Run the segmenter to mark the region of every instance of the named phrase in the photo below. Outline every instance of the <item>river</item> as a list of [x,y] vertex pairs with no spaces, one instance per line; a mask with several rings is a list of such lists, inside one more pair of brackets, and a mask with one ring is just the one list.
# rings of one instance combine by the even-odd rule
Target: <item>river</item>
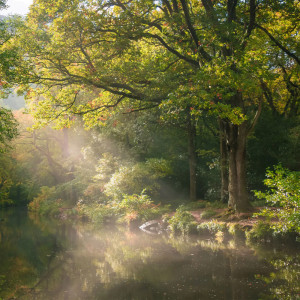
[[113,228],[94,228],[90,225],[78,223],[74,224],[30,215],[24,210],[11,209],[0,211],[0,299],[56,299],[79,299],[136,300],[181,299],[234,299],[238,300],[251,299],[300,299],[300,258],[299,245],[247,245],[244,241],[228,240],[202,239],[198,237],[185,237],[151,236],[139,230],[131,231],[125,227]]

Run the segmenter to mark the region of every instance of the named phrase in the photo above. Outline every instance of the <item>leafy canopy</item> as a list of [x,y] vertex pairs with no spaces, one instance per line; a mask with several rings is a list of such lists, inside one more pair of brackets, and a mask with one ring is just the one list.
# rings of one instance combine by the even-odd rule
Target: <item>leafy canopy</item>
[[[192,107],[192,114],[199,115],[204,109],[235,124],[240,124],[252,118],[262,98],[263,91],[262,84],[282,77],[281,64],[293,83],[299,69],[299,39],[297,21],[299,6],[296,1],[273,2],[268,0],[257,2],[253,0],[248,2],[231,0],[214,2],[210,0],[195,1],[177,0],[171,1],[110,1],[82,0],[49,2],[45,0],[37,0],[33,5],[27,21],[14,45],[19,47],[27,54],[23,67],[29,71],[29,81],[37,85],[38,89],[29,88],[28,95],[31,104],[30,111],[44,124],[55,119],[56,126],[70,126],[76,116],[84,115],[84,119],[88,127],[103,123],[114,111],[117,106],[120,111],[140,110],[160,105],[167,112],[179,108]],[[240,101],[235,100],[238,93]]]

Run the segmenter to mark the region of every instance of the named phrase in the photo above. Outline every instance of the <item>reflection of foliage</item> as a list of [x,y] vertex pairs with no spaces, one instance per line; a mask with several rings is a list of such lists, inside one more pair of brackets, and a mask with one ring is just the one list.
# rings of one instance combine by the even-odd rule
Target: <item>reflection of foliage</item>
[[[269,287],[272,295],[277,295],[276,299],[295,299],[297,295],[297,284],[299,280],[299,257],[295,255],[282,255],[280,251],[274,252],[264,247],[264,252],[253,255],[253,251],[244,245],[240,246],[207,240],[201,240],[187,236],[164,238],[157,236],[150,237],[141,233],[129,231],[124,228],[115,230],[105,228],[87,231],[86,224],[79,223],[74,227],[48,219],[41,218],[34,224],[29,220],[25,221],[16,217],[15,222],[21,227],[10,227],[4,224],[4,235],[9,237],[8,241],[0,244],[1,255],[0,274],[8,274],[5,279],[11,282],[4,295],[0,289],[0,295],[6,299],[6,295],[20,299],[97,299],[191,299],[201,299],[215,290],[217,299],[231,299],[231,290],[228,285],[237,292],[242,288],[250,299],[271,299],[268,291]],[[216,284],[220,283],[220,289],[216,291]],[[267,263],[271,258],[272,267]],[[258,294],[263,291],[265,298]],[[254,274],[259,275],[254,281]],[[240,277],[241,273],[248,277]],[[266,279],[264,285],[262,279]],[[167,291],[168,297],[164,296]]]
[[151,247],[141,248],[141,249],[127,245],[120,246],[117,242],[117,244],[111,244],[111,247],[106,250],[105,255],[105,259],[109,264],[114,272],[121,278],[132,278],[133,274],[135,274],[136,270],[136,265],[140,263],[146,264],[148,260],[152,255],[152,251]]
[[176,238],[173,234],[171,237],[165,239],[165,242],[169,244],[181,254],[183,255],[188,254],[190,254],[193,249],[198,245],[198,241],[194,240],[193,240],[188,236],[176,236]]
[[257,278],[261,279],[270,286],[271,295],[273,295],[267,299],[280,299],[289,300],[298,299],[300,292],[300,288],[299,284],[300,280],[300,255],[295,256],[285,255],[281,257],[273,258],[270,262],[273,266],[275,270],[268,276],[264,276],[256,275]]
[[300,172],[290,171],[279,165],[275,167],[275,171],[267,170],[267,179],[263,182],[271,189],[265,193],[261,192],[256,192],[256,196],[259,198],[265,198],[269,204],[277,207],[274,209],[267,208],[258,214],[270,218],[278,218],[279,222],[271,226],[279,232],[295,231],[294,232],[300,233]]

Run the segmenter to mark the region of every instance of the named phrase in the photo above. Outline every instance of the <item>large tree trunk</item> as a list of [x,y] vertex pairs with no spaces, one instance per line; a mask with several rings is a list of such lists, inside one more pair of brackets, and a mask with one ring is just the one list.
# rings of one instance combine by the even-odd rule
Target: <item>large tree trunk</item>
[[251,210],[251,206],[248,195],[247,191],[246,180],[246,151],[247,129],[247,123],[245,122],[240,125],[235,125],[229,122],[227,123],[226,130],[227,140],[229,152],[228,154],[229,164],[229,186],[228,184],[229,197],[228,206],[234,210],[238,212],[246,212]]
[[[235,211],[240,212],[245,212],[250,211],[252,207],[250,203],[249,198],[247,191],[246,176],[246,147],[247,137],[250,131],[249,123],[245,121],[241,124],[238,125],[234,124],[229,120],[223,120],[224,130],[226,137],[228,156],[229,177],[228,188],[229,197],[228,202],[228,206]],[[231,106],[236,107],[244,108],[242,94],[238,91],[232,98]],[[255,126],[254,122],[252,125]]]
[[221,181],[221,199],[220,199],[222,203],[228,203],[228,194],[229,196],[228,189],[229,182],[228,173],[228,156],[227,143],[226,138],[225,125],[223,120],[219,119],[219,126],[220,146],[220,161]]
[[189,165],[190,193],[190,200],[192,201],[196,201],[197,197],[197,189],[196,168],[197,164],[196,145],[196,129],[195,122],[190,113],[190,109],[188,109],[187,112],[187,123],[188,145],[188,149]]

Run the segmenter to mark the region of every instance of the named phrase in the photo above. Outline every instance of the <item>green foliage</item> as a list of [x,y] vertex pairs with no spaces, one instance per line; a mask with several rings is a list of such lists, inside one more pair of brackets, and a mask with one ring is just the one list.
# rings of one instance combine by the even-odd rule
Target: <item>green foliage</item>
[[10,157],[8,152],[4,152],[6,153],[0,153],[0,206],[6,206],[12,204],[12,200],[10,196],[9,195],[10,190],[13,185],[13,162],[11,158]]
[[245,235],[245,232],[240,224],[236,223],[230,223],[227,225],[229,234],[231,234],[233,236],[237,237],[241,237]]
[[273,172],[270,168],[267,172],[267,178],[264,182],[269,189],[267,192],[260,192],[256,191],[255,194],[259,199],[266,199],[268,204],[275,208],[266,208],[256,215],[264,216],[270,219],[275,218],[279,220],[271,227],[278,232],[284,232],[293,231],[299,234],[300,232],[300,171],[291,171],[279,165],[274,168]]
[[62,208],[63,204],[61,199],[55,199],[55,194],[56,188],[54,187],[42,186],[40,192],[37,197],[36,197],[29,203],[28,208],[29,210],[40,214],[41,215],[57,216],[60,212],[61,207]]
[[179,233],[183,235],[196,232],[197,224],[197,223],[192,215],[181,207],[179,207],[176,211],[175,213],[168,221],[171,231],[175,234]]
[[215,209],[226,208],[228,205],[225,203],[223,203],[219,201],[211,201],[213,202],[208,202],[206,207],[209,208]]
[[199,201],[194,201],[192,202],[190,201],[186,203],[182,204],[182,203],[185,201],[181,200],[178,202],[181,203],[180,205],[180,209],[183,210],[190,211],[205,208],[209,202],[201,200]]
[[13,115],[11,111],[4,108],[0,107],[0,152],[2,152],[7,148],[8,144],[12,139],[16,137],[18,132],[17,129],[17,124],[18,124]]
[[145,189],[149,194],[154,195],[158,193],[160,189],[160,185],[158,180],[170,174],[171,170],[169,162],[163,159],[149,159],[143,163],[129,164],[119,167],[117,171],[112,175],[108,183],[104,187],[104,194],[114,200],[118,200],[122,199],[122,194],[139,194]]
[[201,219],[208,219],[216,215],[217,213],[216,211],[209,209],[205,210],[202,214],[201,212]]
[[247,146],[248,152],[248,177],[249,189],[254,189],[259,190],[264,189],[263,182],[265,178],[266,169],[271,166],[281,163],[288,168],[297,170],[300,159],[300,136],[299,117],[287,117],[283,115],[275,114],[271,111],[263,110],[254,131],[253,135],[250,136]]
[[86,205],[82,204],[79,202],[76,207],[79,215],[83,217],[88,217],[88,218],[93,224],[97,225],[101,225],[106,222],[114,220],[117,217],[118,213],[118,209],[109,205],[99,204],[95,204],[97,203]]
[[[263,280],[265,283],[270,285],[270,290],[272,295],[271,298],[266,294],[266,299],[277,299],[291,300],[298,299],[300,290],[299,285],[300,278],[299,269],[299,254],[293,255],[286,253],[278,256],[277,252],[275,256],[268,259],[273,267],[275,272],[271,272],[269,275],[257,276],[257,279]],[[263,294],[260,296],[264,297],[265,295]]]
[[207,206],[207,202],[205,201],[198,201],[194,202],[190,202],[187,204],[183,206],[188,210],[195,210],[205,208]]
[[77,205],[77,209],[79,213],[83,216],[87,216],[92,222],[98,225],[108,221],[112,221],[117,220],[121,222],[125,221],[126,223],[130,224],[133,222],[137,222],[141,223],[144,222],[161,217],[164,214],[169,211],[169,206],[162,206],[159,204],[154,204],[150,197],[143,192],[142,190],[142,194],[124,195],[121,201],[117,202],[110,202],[106,204],[98,204],[94,203],[86,205],[81,203],[81,200]]
[[210,220],[212,221],[200,223],[197,227],[197,231],[201,234],[215,234],[219,232],[223,232],[224,233],[227,229],[226,223],[215,220]]
[[122,201],[116,205],[121,214],[122,214],[124,219],[129,223],[133,221],[140,221],[144,222],[149,220],[156,219],[164,214],[169,210],[169,206],[163,206],[154,204],[150,197],[144,193],[146,192],[144,191],[139,195],[136,194],[132,195],[123,195]]
[[246,231],[246,237],[248,241],[258,242],[263,241],[271,241],[275,236],[275,234],[271,224],[267,222],[260,221],[254,224],[254,225],[250,231]]

